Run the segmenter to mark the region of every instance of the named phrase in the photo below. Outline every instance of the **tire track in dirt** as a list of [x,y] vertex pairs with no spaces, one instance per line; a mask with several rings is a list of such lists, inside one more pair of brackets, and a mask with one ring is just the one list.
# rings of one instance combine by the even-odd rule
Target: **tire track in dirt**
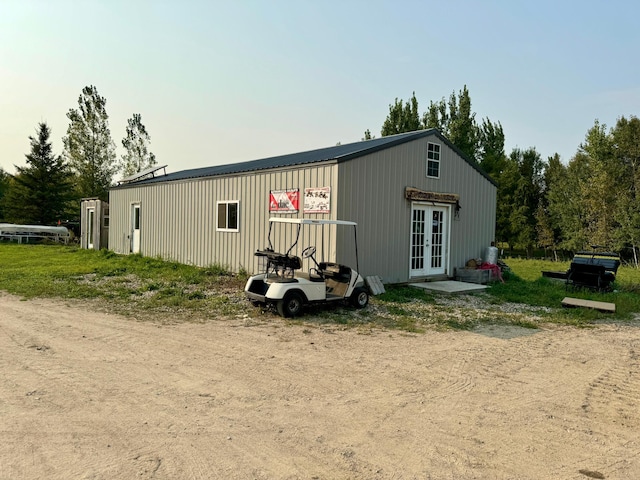
[[640,427],[640,419],[637,414],[640,410],[640,358],[635,347],[631,347],[625,352],[620,352],[617,356],[607,367],[604,372],[591,382],[585,393],[585,398],[582,407],[588,417],[596,417],[604,411],[608,414],[616,417],[615,423],[632,428]]
[[[271,317],[249,324],[242,320],[159,326],[45,302],[10,302],[11,316],[0,300],[0,436],[0,480],[19,478],[227,478],[314,478],[386,479],[396,478],[584,478],[580,471],[602,472],[607,478],[640,478],[637,442],[616,424],[604,405],[607,382],[619,382],[632,397],[634,383],[617,370],[616,361],[635,372],[637,359],[631,353],[640,340],[639,330],[602,326],[592,330],[546,329],[531,335],[500,338],[479,332],[429,332],[423,335],[376,331],[367,334],[309,325],[288,325]],[[49,346],[45,351],[27,347],[30,343]],[[581,408],[588,396],[591,410]],[[599,391],[590,384],[606,386]]]

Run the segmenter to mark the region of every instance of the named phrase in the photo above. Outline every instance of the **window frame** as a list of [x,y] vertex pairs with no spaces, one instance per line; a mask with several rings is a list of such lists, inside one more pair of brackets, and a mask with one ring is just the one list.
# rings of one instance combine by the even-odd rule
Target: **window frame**
[[[429,142],[427,144],[426,174],[426,178],[433,178],[440,179],[441,152],[441,145],[437,143]],[[433,167],[430,169],[431,165],[435,165],[437,169],[437,175],[431,175],[430,170],[433,170]],[[432,146],[437,148],[430,149]]]
[[[240,200],[223,200],[216,202],[216,231],[225,232],[239,232],[240,220]],[[229,209],[230,205],[236,205],[236,228],[229,228]],[[220,227],[220,206],[225,204],[225,223],[226,227]]]

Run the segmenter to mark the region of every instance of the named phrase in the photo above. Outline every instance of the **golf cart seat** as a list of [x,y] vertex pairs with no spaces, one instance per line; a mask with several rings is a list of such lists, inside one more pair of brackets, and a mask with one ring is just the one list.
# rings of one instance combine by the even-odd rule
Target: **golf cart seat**
[[340,282],[349,282],[351,278],[351,268],[347,266],[335,263],[329,262],[320,262],[319,265],[320,270],[325,278],[329,279],[333,279]]

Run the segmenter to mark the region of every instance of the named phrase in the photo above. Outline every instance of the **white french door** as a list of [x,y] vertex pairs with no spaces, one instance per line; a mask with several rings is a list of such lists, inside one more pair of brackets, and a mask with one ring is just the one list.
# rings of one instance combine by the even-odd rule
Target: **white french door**
[[414,277],[443,274],[447,273],[449,246],[448,242],[449,220],[449,207],[443,206],[421,205],[413,205],[411,216],[410,277]]

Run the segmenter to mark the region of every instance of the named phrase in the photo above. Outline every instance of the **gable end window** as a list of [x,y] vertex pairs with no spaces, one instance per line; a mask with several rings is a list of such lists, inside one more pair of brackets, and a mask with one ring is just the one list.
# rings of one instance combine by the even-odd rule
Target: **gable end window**
[[239,201],[223,201],[221,202],[217,202],[217,226],[216,230],[221,231],[228,231],[237,232],[239,229]]
[[427,169],[426,176],[433,178],[439,178],[440,162],[440,144],[428,143],[427,146]]

